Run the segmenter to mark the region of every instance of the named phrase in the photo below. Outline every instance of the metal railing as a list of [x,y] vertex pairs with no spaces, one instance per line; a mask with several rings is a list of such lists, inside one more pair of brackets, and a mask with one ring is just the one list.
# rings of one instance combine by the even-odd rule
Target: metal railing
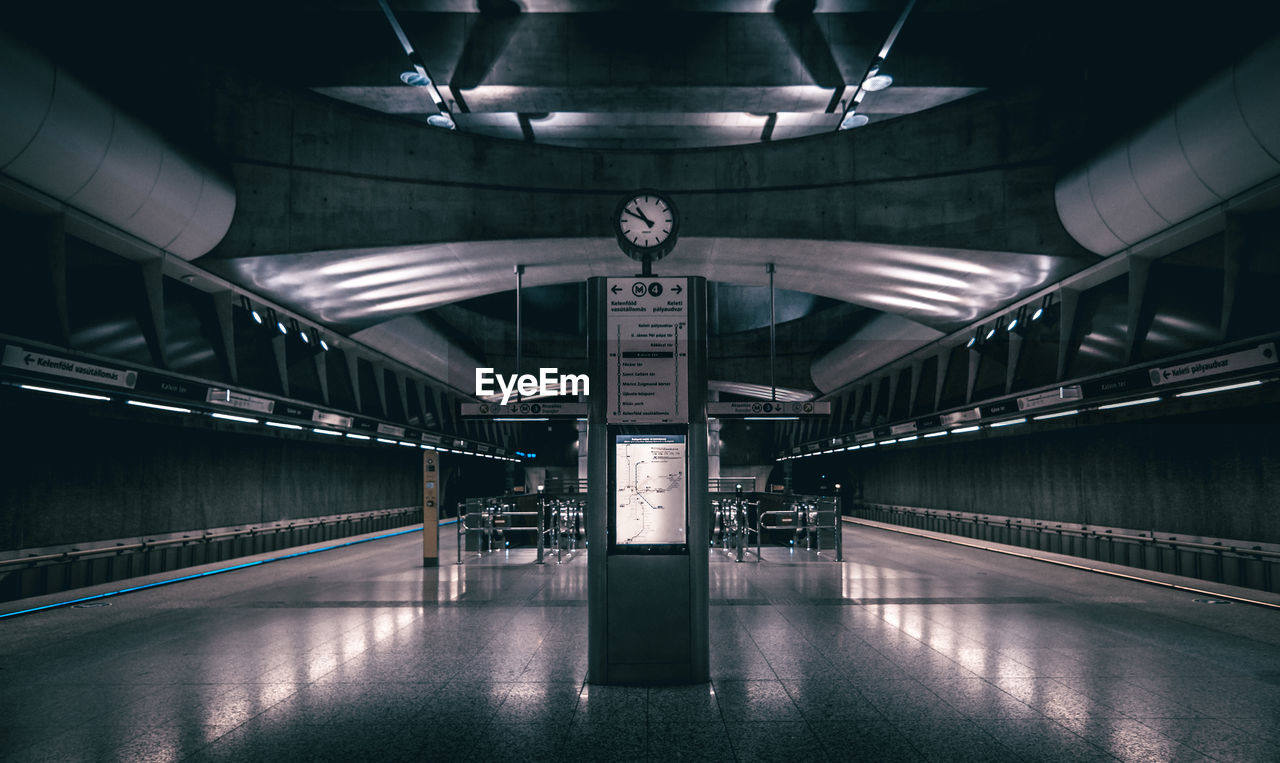
[[[1280,551],[1231,544],[1227,541],[1204,542],[1180,539],[1172,535],[1159,538],[1155,532],[1127,531],[1011,517],[997,517],[973,513],[861,502],[853,505],[851,514],[888,523],[1093,559],[1128,566],[1272,591],[1277,590],[1276,566],[1280,566]],[[1255,566],[1252,572],[1244,567],[1247,562]],[[1236,561],[1234,571],[1228,560]]]
[[[540,495],[523,498],[526,505],[536,499],[533,510],[522,509],[514,496],[469,499],[459,504],[459,519],[456,524],[457,542],[457,563],[462,565],[464,549],[470,533],[476,538],[477,556],[494,550],[496,540],[502,549],[509,547],[508,535],[512,533],[534,532],[537,552],[536,563],[543,564],[549,538],[556,552],[557,563],[561,562],[566,545],[571,552],[577,549],[579,540],[585,533],[585,498]],[[520,519],[534,516],[535,524],[519,524]]]
[[796,547],[800,538],[804,536],[806,549],[821,554],[821,532],[832,532],[835,561],[843,562],[843,549],[840,499],[836,497],[809,497],[797,496],[789,502],[788,508],[761,512],[758,516],[756,533],[757,547],[757,560],[760,559],[764,531],[792,531],[791,546]]
[[416,515],[423,511],[418,507],[381,510],[307,520],[301,520],[252,526],[247,528],[220,532],[203,532],[197,535],[186,535],[176,538],[153,540],[144,539],[134,543],[119,543],[115,545],[84,549],[72,549],[62,552],[13,558],[0,560],[0,568],[15,566],[32,566],[53,562],[62,562],[98,556],[114,556],[133,551],[145,551],[174,546],[186,546],[200,543],[245,537],[253,537],[320,527],[335,526],[368,519],[387,518],[412,513]]
[[713,516],[711,546],[718,544],[726,551],[734,553],[737,562],[743,561],[744,550],[750,543],[750,533],[759,531],[750,524],[750,512],[758,512],[759,502],[739,495],[729,496],[711,497]]
[[29,554],[0,560],[0,600],[10,600],[146,575],[260,553],[421,522],[422,507],[414,506],[277,522],[154,538],[141,537],[138,541],[107,543],[84,548],[72,547],[61,551]]

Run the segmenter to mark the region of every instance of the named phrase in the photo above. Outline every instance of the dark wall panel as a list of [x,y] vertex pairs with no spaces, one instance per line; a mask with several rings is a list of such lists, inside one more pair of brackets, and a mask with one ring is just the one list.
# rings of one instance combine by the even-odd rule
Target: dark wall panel
[[1262,542],[1280,542],[1280,440],[1273,434],[1280,419],[1280,405],[1248,409],[1215,411],[1151,420],[1095,426],[1066,426],[1056,431],[958,440],[953,443],[897,449],[880,449],[848,458],[850,484],[861,485],[861,498],[867,502],[982,513]]
[[9,391],[0,397],[5,458],[0,460],[0,549],[26,548],[408,506],[421,502],[421,456],[417,451],[281,438],[192,426],[97,415],[91,403],[49,403],[30,393]]

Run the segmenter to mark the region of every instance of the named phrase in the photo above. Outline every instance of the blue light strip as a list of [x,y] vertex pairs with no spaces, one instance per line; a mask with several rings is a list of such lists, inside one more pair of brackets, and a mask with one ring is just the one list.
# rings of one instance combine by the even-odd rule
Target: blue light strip
[[63,607],[185,581],[202,578],[218,574],[312,554],[420,531],[420,526],[413,529],[404,530],[329,546],[232,566],[109,592],[7,613],[0,613],[0,619],[46,610]]

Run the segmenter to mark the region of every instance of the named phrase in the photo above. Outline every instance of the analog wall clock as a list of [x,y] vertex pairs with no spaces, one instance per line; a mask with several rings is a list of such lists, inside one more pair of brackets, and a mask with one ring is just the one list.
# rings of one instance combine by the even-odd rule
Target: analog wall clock
[[627,255],[648,265],[669,253],[675,245],[679,230],[680,218],[676,207],[669,197],[655,190],[642,190],[626,195],[615,208],[613,223],[619,245]]

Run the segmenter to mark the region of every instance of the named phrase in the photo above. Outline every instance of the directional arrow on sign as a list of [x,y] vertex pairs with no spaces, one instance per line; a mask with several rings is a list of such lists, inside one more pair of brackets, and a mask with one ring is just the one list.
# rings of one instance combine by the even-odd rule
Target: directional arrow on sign
[[620,291],[620,287],[616,284],[614,284],[610,289],[612,293],[616,294]]
[[678,294],[683,292],[683,288],[678,284],[676,285],[671,287],[674,292]]
[[24,358],[25,365],[31,365],[34,361],[34,357],[28,353]]

